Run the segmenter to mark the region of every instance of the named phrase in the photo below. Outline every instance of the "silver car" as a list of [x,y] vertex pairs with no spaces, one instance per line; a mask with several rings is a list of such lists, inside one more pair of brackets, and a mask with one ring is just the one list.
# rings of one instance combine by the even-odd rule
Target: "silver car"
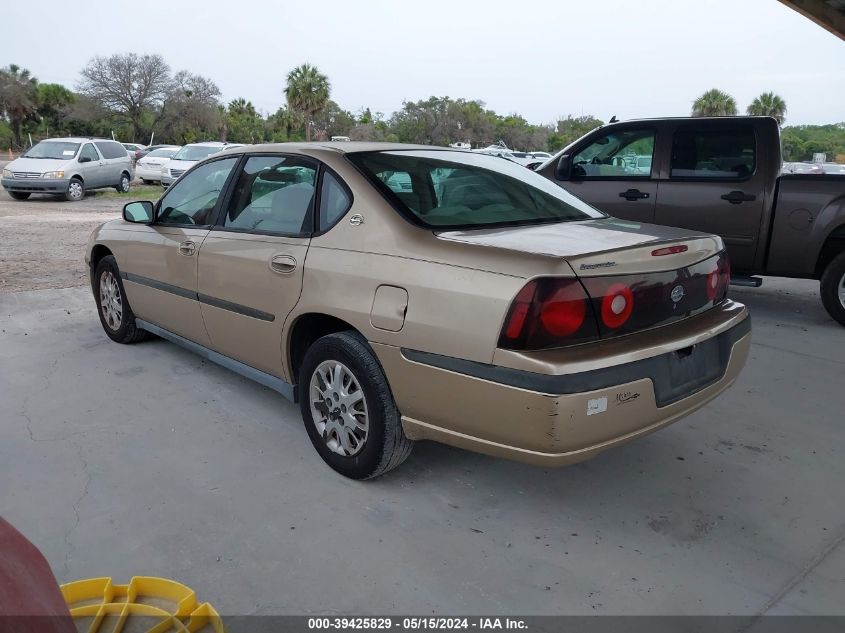
[[111,140],[86,138],[54,138],[39,142],[17,159],[8,164],[3,170],[0,182],[13,199],[26,200],[34,193],[62,195],[69,201],[83,200],[86,190],[114,187],[119,192],[128,192],[134,173],[132,161],[126,150],[121,144]]

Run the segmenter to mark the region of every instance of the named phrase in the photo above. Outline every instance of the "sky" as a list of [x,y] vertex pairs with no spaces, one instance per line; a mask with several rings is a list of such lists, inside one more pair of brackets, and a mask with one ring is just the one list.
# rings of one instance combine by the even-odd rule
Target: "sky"
[[274,113],[282,103],[286,72],[305,61],[315,65],[331,79],[331,99],[354,113],[365,107],[389,115],[403,104],[435,95],[480,100],[500,114],[518,113],[533,123],[551,123],[561,116],[590,114],[602,119],[689,115],[692,100],[713,86],[734,95],[741,112],[762,91],[776,91],[788,104],[786,124],[821,124],[845,121],[845,42],[775,0],[351,0],[265,1],[176,0],[152,3],[87,0],[80,21],[67,19],[67,2],[39,0],[37,6],[19,2],[4,5],[0,30],[0,67],[15,63],[30,70],[40,81],[76,86],[81,68],[94,56],[121,52],[160,53],[175,71],[182,69],[209,77],[218,84],[225,102],[243,96],[264,113]]

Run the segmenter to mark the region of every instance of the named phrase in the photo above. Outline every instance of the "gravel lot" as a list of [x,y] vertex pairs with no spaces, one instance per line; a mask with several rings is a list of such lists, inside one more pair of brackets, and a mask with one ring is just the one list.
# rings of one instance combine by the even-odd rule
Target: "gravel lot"
[[88,275],[83,258],[83,248],[94,228],[103,222],[119,217],[124,203],[138,196],[148,197],[161,191],[154,187],[135,188],[128,194],[120,196],[111,191],[89,193],[83,202],[71,203],[53,197],[33,195],[27,202],[15,201],[0,187],[0,292],[74,287],[87,284]]

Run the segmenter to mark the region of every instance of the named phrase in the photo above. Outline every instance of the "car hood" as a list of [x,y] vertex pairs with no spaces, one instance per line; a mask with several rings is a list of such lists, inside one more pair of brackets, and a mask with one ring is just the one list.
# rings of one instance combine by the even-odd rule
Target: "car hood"
[[5,169],[12,171],[36,173],[43,173],[53,171],[62,170],[66,168],[68,163],[68,159],[47,159],[25,158],[19,158],[6,165]]
[[[566,260],[579,276],[591,276],[626,273],[650,272],[680,268],[705,259],[724,249],[722,238],[689,230],[621,220],[612,217],[593,220],[467,231],[452,231],[437,233],[439,239],[490,248],[495,248]],[[662,245],[676,245],[684,247],[680,252],[665,256],[653,254]]]
[[178,160],[168,159],[168,168],[186,170],[192,167],[200,161]]

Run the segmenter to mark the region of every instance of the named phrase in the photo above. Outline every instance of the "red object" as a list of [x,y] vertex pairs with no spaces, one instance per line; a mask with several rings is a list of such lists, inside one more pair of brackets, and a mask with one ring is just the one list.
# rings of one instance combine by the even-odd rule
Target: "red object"
[[540,310],[540,319],[547,332],[556,337],[566,337],[570,336],[579,330],[584,322],[586,314],[586,298],[578,280],[569,283],[560,285],[549,298],[544,301]]
[[661,256],[686,252],[688,249],[688,245],[676,245],[674,246],[661,248],[653,251],[651,253],[652,256]]
[[610,286],[602,300],[601,309],[601,316],[602,320],[607,327],[614,329],[621,327],[628,319],[632,314],[634,306],[634,298],[631,289],[626,285],[622,283],[617,283]]
[[58,584],[46,560],[39,550],[9,523],[0,517],[0,633],[28,633],[35,631],[46,633],[77,633]]

